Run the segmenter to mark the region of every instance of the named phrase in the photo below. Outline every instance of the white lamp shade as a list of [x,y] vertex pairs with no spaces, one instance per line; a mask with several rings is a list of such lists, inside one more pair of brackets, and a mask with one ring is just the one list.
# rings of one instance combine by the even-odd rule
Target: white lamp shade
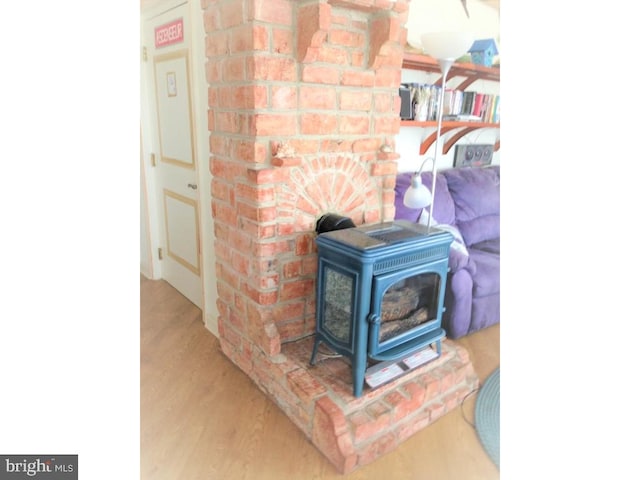
[[466,53],[473,43],[473,35],[467,31],[442,31],[440,32],[429,32],[422,35],[421,39],[423,51],[427,54],[437,59],[448,59],[455,60]]
[[420,174],[413,174],[410,187],[406,191],[403,200],[404,205],[410,208],[423,208],[431,204],[432,200],[432,196],[430,192],[422,182]]
[[409,8],[409,15],[405,26],[407,30],[407,41],[412,47],[422,50],[421,35],[429,32],[450,31],[466,31],[471,33],[475,39],[494,38],[499,47],[500,27],[500,20],[499,9],[488,5],[482,0],[465,0],[470,17],[467,17],[463,6],[459,0],[411,0]]

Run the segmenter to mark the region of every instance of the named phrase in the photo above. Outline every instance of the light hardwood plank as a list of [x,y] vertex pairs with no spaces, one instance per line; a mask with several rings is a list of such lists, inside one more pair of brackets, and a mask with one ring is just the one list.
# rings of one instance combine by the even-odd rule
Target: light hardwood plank
[[[390,453],[346,476],[338,474],[334,468],[275,404],[262,393],[248,377],[225,357],[216,338],[204,326],[200,310],[164,281],[153,281],[141,276],[140,441],[141,480],[213,480],[325,480],[329,479],[382,480],[394,479],[413,480],[493,480],[499,478],[499,472],[482,448],[471,425],[475,395],[471,395],[462,406],[416,434]],[[468,351],[481,382],[499,365],[500,329],[495,326],[459,340]]]

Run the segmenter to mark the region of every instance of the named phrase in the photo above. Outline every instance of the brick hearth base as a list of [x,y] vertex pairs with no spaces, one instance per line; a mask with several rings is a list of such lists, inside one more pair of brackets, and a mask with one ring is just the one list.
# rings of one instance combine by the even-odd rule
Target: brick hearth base
[[362,396],[356,399],[352,394],[351,369],[344,357],[323,359],[320,354],[316,366],[309,366],[309,360],[313,343],[312,336],[299,341],[283,344],[281,354],[269,358],[254,348],[251,369],[247,373],[279,406],[341,473],[348,473],[390,452],[409,437],[460,405],[466,395],[478,387],[479,382],[466,350],[446,339],[442,343],[442,356],[385,385],[372,390],[366,386]]

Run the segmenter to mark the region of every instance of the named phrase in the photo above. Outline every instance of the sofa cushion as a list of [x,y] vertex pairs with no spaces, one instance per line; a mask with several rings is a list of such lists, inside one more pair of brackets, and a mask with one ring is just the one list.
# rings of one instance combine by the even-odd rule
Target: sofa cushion
[[468,246],[488,240],[499,238],[500,234],[500,184],[499,169],[492,167],[484,168],[462,168],[445,170],[441,174],[446,177],[448,188],[456,207],[456,222]]
[[473,246],[479,243],[499,238],[500,234],[500,219],[499,215],[487,215],[465,222],[458,222],[458,226],[466,242],[467,246]]
[[[438,223],[455,224],[456,219],[455,214],[455,204],[447,186],[447,180],[440,175],[436,175],[436,188],[434,210],[434,218]],[[407,207],[403,204],[403,200],[404,194],[410,185],[413,172],[405,172],[397,175],[396,179],[395,194],[395,219],[402,219],[417,223],[423,210],[419,208],[415,209]],[[423,184],[431,191],[432,183],[432,177],[431,172],[427,172],[421,174]]]

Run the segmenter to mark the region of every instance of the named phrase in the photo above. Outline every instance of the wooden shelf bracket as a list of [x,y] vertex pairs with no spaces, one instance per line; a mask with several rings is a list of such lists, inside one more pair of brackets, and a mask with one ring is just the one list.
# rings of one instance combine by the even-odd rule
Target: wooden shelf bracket
[[[454,144],[470,132],[483,128],[500,128],[499,124],[480,122],[444,122],[441,129],[441,135],[456,129],[462,129],[454,134],[444,145],[443,154],[447,154]],[[423,141],[420,146],[420,155],[424,155],[435,142],[437,136],[437,122],[402,122],[408,126],[413,126],[434,127],[436,130]],[[496,144],[495,152],[499,149],[499,140]]]

